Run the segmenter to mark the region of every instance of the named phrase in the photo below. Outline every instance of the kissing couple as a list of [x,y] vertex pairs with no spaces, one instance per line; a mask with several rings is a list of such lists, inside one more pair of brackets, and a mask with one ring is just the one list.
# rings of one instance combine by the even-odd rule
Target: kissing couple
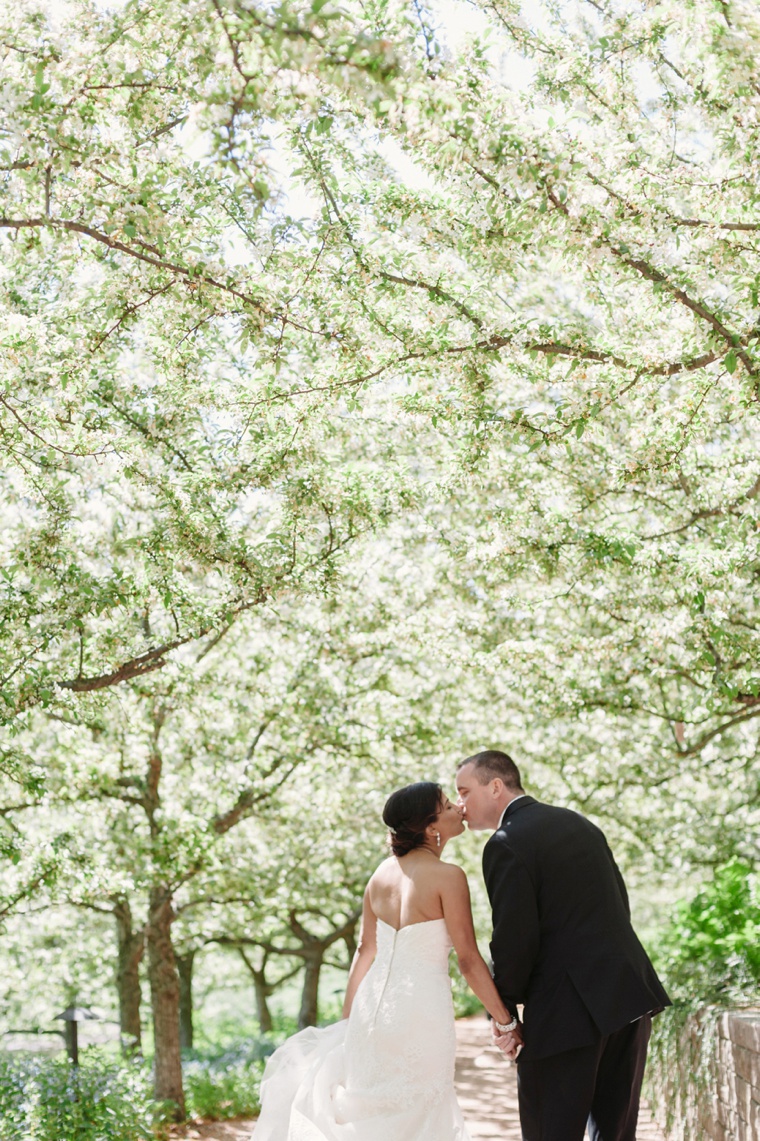
[[[490,1016],[492,1040],[508,1058],[517,1060],[519,1107],[523,1141],[582,1141],[587,1125],[592,1141],[634,1141],[651,1020],[670,1001],[633,929],[625,885],[602,831],[577,812],[541,803],[524,792],[517,766],[506,753],[491,749],[465,759],[456,772],[458,800],[454,804],[434,782],[417,782],[393,792],[382,811],[393,854],[376,869],[365,890],[360,941],[349,974],[342,1021],[322,1029],[307,1028],[289,1039],[269,1059],[262,1084],[262,1110],[252,1141],[470,1141],[454,1091],[455,1029],[447,959],[453,945],[463,976]],[[483,853],[483,872],[492,910],[491,973],[477,948],[466,876],[461,868],[442,859],[446,843],[464,831],[465,821],[471,830],[492,830]]]

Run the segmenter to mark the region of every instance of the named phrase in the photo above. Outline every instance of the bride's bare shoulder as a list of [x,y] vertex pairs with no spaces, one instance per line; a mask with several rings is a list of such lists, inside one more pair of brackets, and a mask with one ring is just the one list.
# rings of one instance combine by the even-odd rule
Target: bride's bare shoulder
[[369,882],[370,884],[374,881],[386,879],[390,875],[394,874],[398,869],[398,862],[395,857],[391,856],[382,861],[371,875]]
[[441,861],[440,866],[441,875],[444,875],[449,882],[460,884],[467,884],[467,877],[462,867],[458,864]]

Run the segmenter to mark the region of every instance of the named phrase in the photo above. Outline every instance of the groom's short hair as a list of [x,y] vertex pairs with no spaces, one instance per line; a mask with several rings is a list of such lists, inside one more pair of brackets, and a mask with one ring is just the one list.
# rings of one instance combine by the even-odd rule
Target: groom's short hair
[[473,765],[475,777],[479,784],[484,785],[498,777],[509,791],[522,790],[521,779],[518,767],[508,754],[497,750],[486,750],[469,757],[460,763],[458,770],[467,765]]

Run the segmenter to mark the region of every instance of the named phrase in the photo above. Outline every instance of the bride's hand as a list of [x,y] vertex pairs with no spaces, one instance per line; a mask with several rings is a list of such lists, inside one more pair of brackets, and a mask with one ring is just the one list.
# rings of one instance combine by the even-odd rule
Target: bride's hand
[[515,1062],[524,1042],[522,1031],[522,1026],[519,1024],[514,1030],[503,1034],[499,1032],[493,1026],[493,1039],[494,1043],[506,1057]]

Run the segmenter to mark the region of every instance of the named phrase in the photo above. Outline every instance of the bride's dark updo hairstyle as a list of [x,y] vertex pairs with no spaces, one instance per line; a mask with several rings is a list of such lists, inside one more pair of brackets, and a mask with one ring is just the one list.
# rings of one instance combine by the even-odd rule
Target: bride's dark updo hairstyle
[[425,840],[425,829],[437,819],[443,806],[443,794],[441,786],[435,783],[426,781],[413,783],[394,792],[387,801],[383,810],[383,820],[390,831],[390,845],[393,855],[400,857],[422,846]]

